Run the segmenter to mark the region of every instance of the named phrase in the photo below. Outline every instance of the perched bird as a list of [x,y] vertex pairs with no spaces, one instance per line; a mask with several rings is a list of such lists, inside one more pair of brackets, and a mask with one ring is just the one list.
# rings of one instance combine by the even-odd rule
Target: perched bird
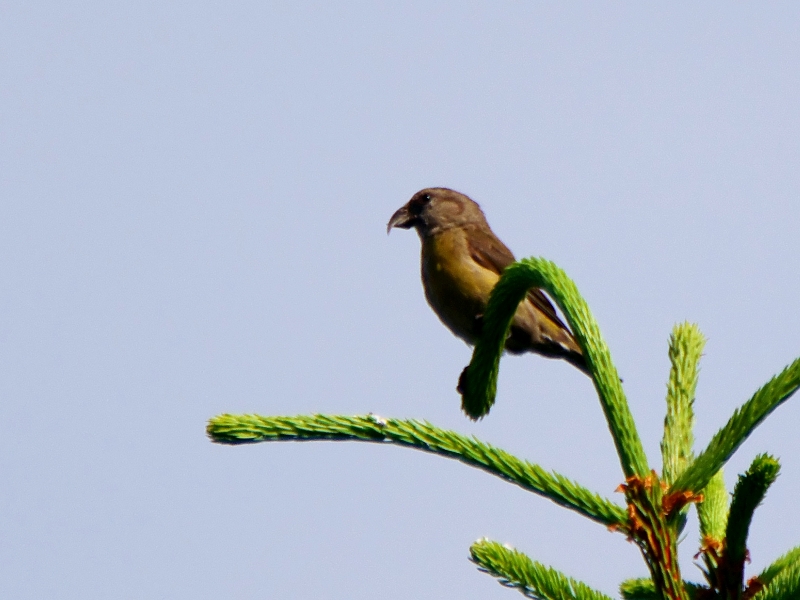
[[[480,334],[482,319],[490,293],[505,268],[515,261],[513,254],[492,232],[479,205],[465,195],[447,188],[427,188],[418,192],[389,219],[387,233],[393,228],[416,229],[421,241],[421,263],[422,281],[427,301],[443,323],[458,337],[471,345],[475,344]],[[558,316],[552,304],[540,289],[534,288],[520,304],[514,316],[505,349],[512,354],[531,352],[551,358],[562,358],[588,374],[587,367],[581,350],[570,331]]]

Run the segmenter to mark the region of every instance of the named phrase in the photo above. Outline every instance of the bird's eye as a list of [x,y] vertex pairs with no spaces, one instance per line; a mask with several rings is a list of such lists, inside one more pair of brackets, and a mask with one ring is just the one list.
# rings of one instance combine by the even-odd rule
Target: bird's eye
[[410,203],[409,207],[412,214],[419,215],[422,211],[425,206],[430,203],[432,197],[428,194],[424,194],[426,195],[419,196],[413,199]]

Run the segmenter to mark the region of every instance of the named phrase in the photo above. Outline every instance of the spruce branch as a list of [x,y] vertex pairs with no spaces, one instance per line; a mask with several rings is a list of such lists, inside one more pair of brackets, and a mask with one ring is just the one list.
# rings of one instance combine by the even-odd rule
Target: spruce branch
[[256,415],[237,415],[223,414],[210,419],[206,432],[214,442],[225,444],[240,444],[269,441],[350,440],[388,443],[406,446],[447,457],[481,469],[549,499],[608,527],[625,531],[626,517],[624,509],[557,473],[549,472],[537,465],[517,458],[509,453],[478,440],[455,432],[438,428],[429,423],[413,420],[387,419],[376,416],[303,415],[290,417],[267,417]]
[[756,457],[747,472],[740,476],[733,493],[726,531],[725,549],[721,566],[720,579],[728,598],[740,598],[744,585],[744,566],[747,554],[746,541],[754,511],[764,498],[767,490],[777,477],[780,468],[777,460],[769,455],[763,454]]
[[703,500],[697,506],[702,542],[705,546],[711,540],[719,544],[724,540],[728,517],[728,494],[724,480],[724,473],[721,468],[711,479],[703,490]]
[[671,484],[693,458],[693,446],[694,442],[693,431],[695,418],[693,408],[699,373],[699,363],[705,344],[705,339],[697,326],[686,322],[675,326],[670,336],[669,353],[671,367],[667,389],[667,411],[664,427],[664,434],[661,446],[663,465],[662,481]]
[[630,477],[618,488],[624,492],[628,505],[628,511],[630,538],[637,544],[650,571],[651,579],[664,600],[689,600],[689,595],[681,576],[677,550],[677,523],[669,517],[694,499],[691,495],[667,497],[663,493],[665,489],[654,472],[646,478]]
[[661,600],[661,596],[656,590],[655,585],[651,579],[638,578],[623,581],[620,585],[620,594],[623,600]]
[[[662,596],[657,592],[652,579],[638,578],[623,581],[620,585],[620,594],[623,600],[661,600]],[[684,586],[687,591],[690,600],[699,600],[699,593],[706,588],[694,583],[683,581]]]
[[726,425],[716,433],[707,447],[687,468],[677,479],[672,486],[671,491],[698,491],[705,487],[713,476],[725,463],[752,432],[767,416],[794,393],[800,385],[800,357],[774,377],[755,393],[746,403],[736,410]]
[[794,567],[800,570],[800,546],[798,546],[788,552],[779,558],[761,572],[756,578],[765,586],[769,586],[772,581],[787,568]]
[[[291,417],[223,414],[210,419],[206,431],[217,444],[241,444],[265,441],[349,440],[394,444],[433,453],[477,467],[626,535],[641,551],[651,578],[625,581],[619,590],[625,600],[800,600],[800,547],[793,549],[745,584],[744,579],[747,537],[753,513],[779,472],[777,460],[760,454],[737,483],[729,510],[722,467],[753,430],[800,387],[800,358],[793,362],[756,392],[714,436],[702,454],[693,457],[694,402],[704,339],[695,324],[676,324],[670,339],[671,370],[667,387],[667,412],[661,446],[663,462],[662,477],[650,470],[620,380],[594,318],[573,282],[554,263],[531,257],[508,266],[495,287],[484,315],[481,336],[459,382],[464,411],[475,420],[487,414],[495,399],[499,364],[514,312],[531,287],[544,289],[561,309],[586,359],[626,479],[619,489],[625,493],[627,507],[621,507],[566,478],[473,438],[417,420],[385,419],[371,414],[364,416],[306,415]],[[482,539],[471,546],[471,560],[501,582],[536,600],[608,600],[606,596],[510,548]],[[679,535],[690,503],[698,503],[706,586],[683,581],[678,558]]]
[[556,570],[534,561],[524,554],[496,542],[484,539],[476,542],[470,547],[471,559],[482,570],[497,578],[502,585],[516,589],[529,598],[536,600],[611,600],[611,598],[591,588],[585,584],[567,576]]
[[796,562],[783,568],[770,582],[767,586],[753,597],[754,600],[797,600],[800,596],[800,562]]
[[488,413],[495,398],[500,358],[513,316],[519,303],[530,288],[537,287],[546,291],[562,310],[574,335],[582,350],[592,377],[626,477],[635,475],[644,476],[649,474],[647,459],[625,396],[618,373],[611,359],[609,350],[587,304],[570,278],[552,262],[539,258],[522,259],[507,267],[491,294],[484,318],[481,336],[475,347],[471,362],[462,375],[459,387],[462,393],[462,405],[466,413],[475,420]]

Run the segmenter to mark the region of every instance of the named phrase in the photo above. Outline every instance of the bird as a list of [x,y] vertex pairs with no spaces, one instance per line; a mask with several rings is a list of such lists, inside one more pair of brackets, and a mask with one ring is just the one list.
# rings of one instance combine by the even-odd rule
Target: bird
[[[433,187],[421,190],[391,216],[387,225],[387,235],[395,228],[415,229],[421,241],[421,276],[427,302],[445,326],[455,335],[471,346],[479,339],[483,316],[492,290],[506,267],[515,262],[515,256],[492,231],[479,205],[467,196],[449,188]],[[572,333],[559,317],[553,305],[541,289],[531,288],[516,310],[505,345],[505,350],[513,355],[530,352],[549,358],[562,358],[585,373],[590,374],[583,354]]]

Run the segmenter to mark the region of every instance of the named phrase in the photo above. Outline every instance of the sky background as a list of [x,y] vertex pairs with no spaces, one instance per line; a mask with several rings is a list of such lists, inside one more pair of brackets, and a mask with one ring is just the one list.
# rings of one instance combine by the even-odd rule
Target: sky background
[[[469,544],[487,535],[614,596],[620,580],[647,573],[635,547],[591,521],[461,463],[406,449],[358,443],[279,443],[240,447],[214,446],[205,436],[206,419],[222,412],[365,414],[421,419],[482,438],[619,501],[620,466],[589,379],[568,365],[528,355],[503,359],[498,401],[488,418],[474,425],[462,415],[455,385],[471,351],[443,327],[425,303],[419,279],[419,242],[414,232],[384,230],[390,215],[422,187],[447,185],[480,202],[494,230],[518,256],[545,256],[567,270],[591,306],[613,353],[651,462],[659,467],[669,332],[676,321],[696,321],[708,338],[697,398],[697,450],[760,385],[800,354],[800,336],[800,6],[796,3],[424,2],[292,2],[7,2],[0,4],[0,478],[0,597],[17,599],[272,598],[373,599],[518,598],[468,562]],[[775,453],[784,467],[750,529],[751,575],[800,541],[797,499],[800,494],[800,398],[793,398],[762,425],[727,466],[728,488],[759,452]],[[685,577],[698,581],[696,523],[681,546]]]

